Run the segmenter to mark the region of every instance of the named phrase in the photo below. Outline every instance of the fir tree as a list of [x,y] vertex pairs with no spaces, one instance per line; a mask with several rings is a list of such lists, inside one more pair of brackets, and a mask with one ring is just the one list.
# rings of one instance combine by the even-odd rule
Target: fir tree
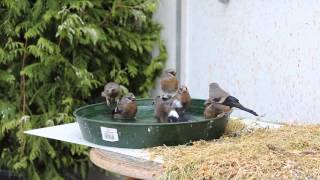
[[[153,86],[155,79],[162,69],[167,56],[165,48],[160,37],[161,26],[152,20],[152,15],[157,7],[157,2],[153,0],[132,0],[128,1],[114,0],[0,0],[0,153],[1,157],[0,168],[23,173],[29,179],[62,179],[68,177],[76,179],[80,176],[85,178],[88,165],[87,148],[82,146],[28,136],[23,133],[25,130],[74,122],[72,114],[74,109],[89,102],[89,100],[99,96],[104,84],[109,81],[115,81],[124,85],[134,93],[145,97]],[[158,55],[154,57],[150,53],[158,48]]]

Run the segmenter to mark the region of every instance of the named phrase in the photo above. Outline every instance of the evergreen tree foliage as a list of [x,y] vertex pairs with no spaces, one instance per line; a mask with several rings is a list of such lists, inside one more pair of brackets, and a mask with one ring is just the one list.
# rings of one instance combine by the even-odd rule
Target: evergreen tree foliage
[[[162,71],[167,56],[166,51],[160,36],[161,26],[152,20],[152,15],[157,7],[157,1],[153,0],[11,0],[0,0],[0,156],[1,154],[0,169],[10,170],[22,173],[29,179],[39,180],[50,179],[63,179],[67,177],[71,179],[85,178],[88,165],[87,148],[77,145],[28,136],[23,133],[25,130],[74,122],[72,113],[75,108],[90,102],[89,100],[99,96],[104,84],[109,81],[114,81],[122,84],[136,94],[145,97],[153,86],[155,78]],[[151,52],[159,52],[152,57]]]

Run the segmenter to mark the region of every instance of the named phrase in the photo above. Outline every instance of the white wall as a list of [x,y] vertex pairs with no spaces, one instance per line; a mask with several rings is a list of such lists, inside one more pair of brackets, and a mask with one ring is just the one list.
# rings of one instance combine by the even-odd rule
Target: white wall
[[177,45],[176,38],[177,36],[176,31],[177,31],[176,27],[178,22],[177,23],[176,12],[176,1],[178,0],[163,0],[159,1],[159,6],[157,11],[154,16],[155,20],[161,24],[162,24],[163,28],[162,34],[161,34],[164,41],[165,41],[166,47],[168,51],[169,56],[167,62],[167,67],[177,68],[176,67],[176,43]]
[[[168,53],[168,58],[166,64],[166,68],[170,67],[172,68],[176,68],[176,62],[177,56],[176,52],[177,48],[177,24],[180,22],[177,22],[177,10],[176,12],[177,4],[177,0],[162,0],[159,2],[159,6],[157,11],[154,16],[155,20],[161,24],[162,24],[163,28],[162,32],[161,34],[166,46]],[[156,86],[152,93],[152,97],[161,93],[159,85],[159,79],[157,79]]]
[[[183,10],[184,14],[182,39],[184,43],[182,48],[183,52],[184,83],[188,85],[192,96],[196,98],[208,98],[208,83],[214,81],[218,82],[233,95],[239,98],[242,103],[262,114],[266,113],[265,120],[292,122],[320,123],[320,1],[316,0],[231,0],[228,5],[223,4],[216,0],[183,0]],[[237,111],[235,115],[251,117],[251,115]]]

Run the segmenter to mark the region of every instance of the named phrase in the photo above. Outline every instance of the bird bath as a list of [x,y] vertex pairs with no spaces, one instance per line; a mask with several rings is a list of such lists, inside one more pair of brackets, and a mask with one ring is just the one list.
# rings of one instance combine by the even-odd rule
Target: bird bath
[[112,107],[108,107],[105,103],[101,103],[85,106],[75,110],[74,115],[80,127],[81,133],[85,140],[100,145],[125,148],[142,148],[166,145],[175,145],[184,144],[198,140],[208,140],[218,138],[223,134],[229,117],[229,115],[211,119],[203,119],[204,100],[196,99],[192,99],[192,102],[190,106],[186,111],[185,117],[188,121],[171,123],[160,123],[154,118],[153,99],[138,99],[137,101],[138,111],[134,120],[124,120],[112,118],[111,113]]

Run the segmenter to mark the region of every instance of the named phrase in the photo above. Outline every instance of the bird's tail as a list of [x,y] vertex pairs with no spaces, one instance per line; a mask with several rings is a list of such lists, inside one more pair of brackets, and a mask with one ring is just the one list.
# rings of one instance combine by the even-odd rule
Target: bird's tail
[[236,107],[242,110],[252,114],[256,116],[258,116],[258,114],[254,111],[245,107],[239,103],[234,104],[234,107]]

